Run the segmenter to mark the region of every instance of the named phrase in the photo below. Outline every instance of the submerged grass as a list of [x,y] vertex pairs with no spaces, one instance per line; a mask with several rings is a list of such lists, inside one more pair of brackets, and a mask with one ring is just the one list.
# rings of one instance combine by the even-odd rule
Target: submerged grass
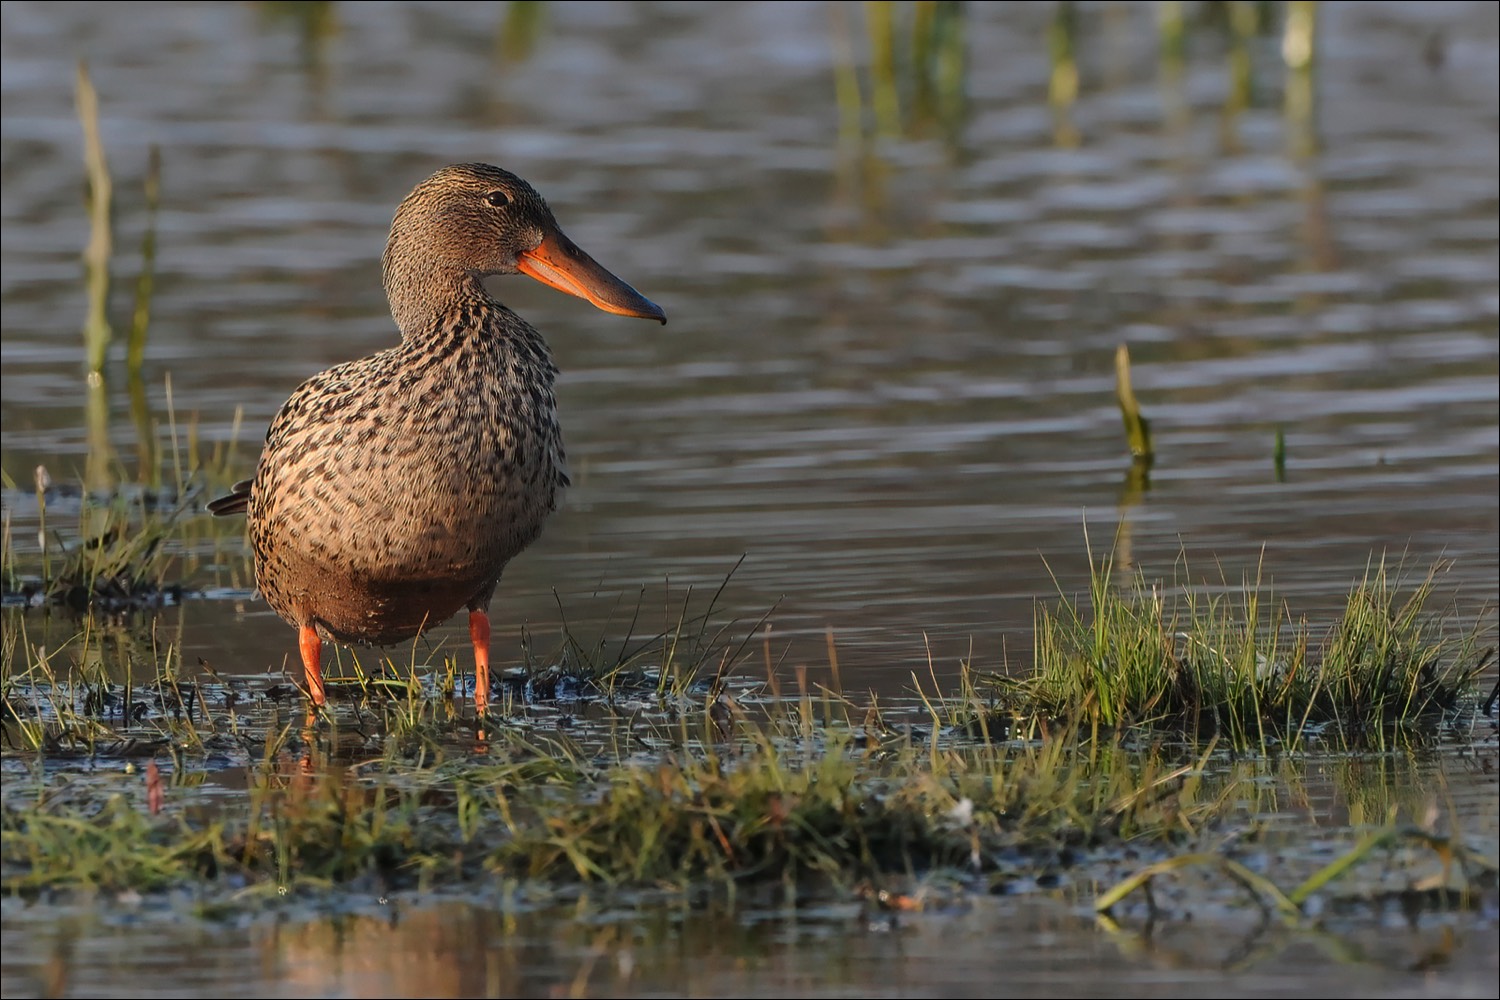
[[[50,890],[147,891],[196,885],[209,912],[251,897],[338,888],[366,892],[475,887],[521,879],[540,888],[592,883],[620,889],[723,894],[769,890],[789,903],[862,890],[906,906],[885,888],[936,878],[961,891],[1004,892],[1017,881],[1043,882],[1067,872],[1100,886],[1098,905],[1106,910],[1169,872],[1195,865],[1216,868],[1291,919],[1313,893],[1326,893],[1358,864],[1411,832],[1390,822],[1395,806],[1384,805],[1385,824],[1285,893],[1224,845],[1254,845],[1281,797],[1299,798],[1266,780],[1265,765],[1231,761],[1211,747],[1196,755],[1064,730],[1043,741],[980,742],[912,728],[895,738],[851,703],[826,694],[812,718],[794,701],[749,706],[723,695],[674,718],[621,712],[590,736],[505,725],[467,751],[376,736],[348,754],[339,731],[270,730],[244,768],[247,792],[232,796],[200,794],[184,779],[185,755],[177,755],[172,786],[157,794],[129,767],[113,781],[77,777],[8,788],[0,813],[0,892],[23,897]],[[1454,838],[1421,833],[1422,842],[1460,867],[1457,892],[1494,882],[1494,859]],[[1096,858],[1134,858],[1139,870],[1110,889]]]
[[936,753],[921,744],[873,747],[851,727],[807,729],[795,713],[758,719],[730,704],[692,721],[657,728],[622,721],[613,752],[508,729],[475,760],[435,759],[417,764],[389,755],[346,767],[327,757],[316,739],[296,755],[285,741],[267,741],[265,758],[251,769],[250,794],[214,809],[182,804],[153,817],[139,781],[114,792],[68,783],[4,805],[0,874],[8,894],[47,888],[153,889],[206,878],[253,890],[325,885],[373,876],[386,886],[428,887],[489,874],[631,886],[778,884],[799,892],[950,865],[983,880],[1005,850],[1047,858],[1064,849],[1131,837],[1179,835],[1213,810],[1214,800],[1162,759],[1115,749],[1075,761],[1065,743],[951,747]]
[[1378,854],[1408,843],[1428,849],[1440,866],[1439,873],[1414,880],[1400,893],[1409,914],[1431,904],[1444,908],[1475,906],[1485,886],[1493,890],[1498,862],[1448,836],[1440,835],[1412,824],[1397,824],[1393,822],[1365,835],[1357,843],[1286,891],[1272,879],[1219,852],[1184,853],[1146,866],[1095,898],[1094,907],[1105,918],[1130,895],[1141,890],[1147,897],[1152,917],[1159,915],[1150,887],[1155,879],[1192,867],[1217,869],[1224,877],[1242,887],[1267,920],[1274,918],[1293,927],[1303,922],[1309,902],[1364,862],[1376,860]]

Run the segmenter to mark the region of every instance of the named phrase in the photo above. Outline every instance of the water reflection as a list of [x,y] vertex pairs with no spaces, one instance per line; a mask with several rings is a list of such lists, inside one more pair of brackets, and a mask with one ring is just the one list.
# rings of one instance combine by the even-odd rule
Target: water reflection
[[145,977],[189,991],[234,997],[278,994],[362,996],[914,996],[1052,996],[1062,987],[1079,996],[1164,995],[1277,995],[1317,980],[1335,996],[1392,995],[1420,988],[1422,971],[1441,965],[1450,990],[1482,996],[1496,973],[1495,961],[1465,932],[1440,923],[1406,933],[1351,930],[1333,918],[1320,930],[1293,932],[1257,926],[1253,920],[1209,926],[1190,920],[1152,929],[1116,928],[1097,934],[1093,920],[1058,898],[981,898],[963,906],[883,920],[851,902],[796,916],[774,907],[731,913],[714,904],[619,911],[585,895],[571,906],[538,906],[513,887],[498,886],[483,902],[410,901],[372,896],[352,913],[254,918],[234,929],[177,921],[164,912],[111,908],[103,915],[81,911],[43,936],[24,928],[22,905],[6,900],[2,927],[7,951],[19,958],[10,975],[13,995],[125,996]]

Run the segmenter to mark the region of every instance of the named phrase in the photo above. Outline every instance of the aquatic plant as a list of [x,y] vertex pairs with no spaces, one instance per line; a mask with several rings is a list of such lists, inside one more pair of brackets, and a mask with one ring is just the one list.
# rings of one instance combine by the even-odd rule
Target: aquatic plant
[[108,318],[108,300],[110,284],[110,262],[113,246],[112,208],[113,186],[99,131],[98,96],[85,65],[79,62],[76,72],[76,97],[77,113],[83,130],[85,162],[88,176],[90,236],[84,255],[89,305],[84,330],[86,368],[92,378],[99,378],[103,372],[108,347],[113,337],[113,330]]
[[1109,727],[1145,726],[1199,738],[1214,733],[1240,748],[1264,748],[1272,743],[1297,747],[1313,733],[1348,742],[1383,742],[1393,728],[1432,723],[1473,701],[1475,679],[1495,653],[1479,623],[1465,628],[1430,609],[1440,565],[1413,586],[1378,557],[1351,589],[1342,615],[1324,630],[1296,617],[1257,579],[1217,592],[1188,585],[1157,585],[1140,573],[1117,582],[1108,557],[1093,564],[1088,597],[1037,605],[1034,673],[1021,679],[995,678],[998,699],[1013,712],[1071,719],[1087,718]]
[[[224,713],[198,685],[187,698],[201,704],[200,714],[161,728],[161,740],[105,742],[103,726],[88,759],[125,765],[64,782],[9,779],[0,808],[0,891],[14,895],[57,889],[140,891],[197,884],[206,900],[346,888],[381,891],[524,880],[541,891],[577,883],[725,895],[768,888],[789,902],[860,892],[898,909],[921,904],[892,887],[940,877],[957,891],[995,891],[1105,859],[1133,858],[1132,875],[1097,897],[1105,911],[1153,880],[1190,865],[1210,865],[1246,885],[1267,908],[1294,919],[1313,893],[1324,893],[1375,850],[1407,836],[1412,824],[1398,824],[1390,786],[1349,774],[1345,796],[1384,794],[1355,846],[1282,893],[1265,870],[1247,877],[1245,853],[1269,831],[1266,817],[1302,795],[1299,774],[1267,758],[1234,759],[1212,744],[1193,754],[1085,727],[1052,726],[1044,739],[984,738],[940,723],[962,715],[973,690],[924,701],[932,726],[896,720],[912,716],[822,691],[765,703],[746,693],[709,696],[696,707],[666,713],[622,705],[587,727],[532,726],[514,719],[467,749],[454,742],[442,700],[411,692],[420,720],[401,734],[386,720],[339,717],[321,731],[277,722],[227,738]],[[1457,892],[1493,876],[1494,862],[1459,838],[1425,831],[1420,840],[1459,862]],[[203,757],[238,747],[246,793],[201,795]],[[134,763],[153,754],[172,763],[154,779]]]
[[209,877],[274,891],[376,877],[393,886],[422,886],[503,873],[551,882],[581,880],[620,885],[781,884],[791,892],[949,865],[985,879],[1001,851],[1045,858],[1064,848],[1142,836],[1171,837],[1189,817],[1207,816],[1216,800],[1161,755],[1111,748],[1076,758],[1067,739],[1041,744],[957,744],[941,748],[850,723],[808,727],[797,712],[767,714],[719,700],[710,709],[666,723],[619,718],[614,731],[587,748],[563,736],[502,727],[477,759],[386,755],[377,767],[347,768],[321,748],[322,739],[269,733],[260,762],[249,766],[250,793],[210,807],[167,789],[163,814],[152,815],[144,782],[83,783],[64,794],[6,795],[0,873],[8,894],[46,887],[151,888]]
[[1125,429],[1128,447],[1135,463],[1148,469],[1154,461],[1155,455],[1148,421],[1142,414],[1138,400],[1133,391],[1130,357],[1128,347],[1122,343],[1117,349],[1115,358],[1116,376],[1116,395]]

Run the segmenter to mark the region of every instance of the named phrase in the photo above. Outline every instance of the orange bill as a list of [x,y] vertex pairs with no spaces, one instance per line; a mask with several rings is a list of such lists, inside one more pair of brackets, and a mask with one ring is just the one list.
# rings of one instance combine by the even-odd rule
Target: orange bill
[[520,272],[558,290],[587,300],[600,309],[614,314],[666,321],[665,312],[629,285],[601,266],[562,233],[555,230],[546,235],[539,247],[519,255],[517,265]]

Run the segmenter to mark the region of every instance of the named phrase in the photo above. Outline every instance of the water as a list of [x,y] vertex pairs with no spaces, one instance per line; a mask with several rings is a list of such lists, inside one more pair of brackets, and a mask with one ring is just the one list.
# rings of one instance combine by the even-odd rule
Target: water
[[[89,60],[116,187],[116,323],[127,318],[146,211],[140,189],[150,145],[163,152],[159,253],[146,374],[150,411],[166,437],[168,380],[181,435],[191,423],[205,448],[229,443],[243,411],[236,472],[249,471],[261,431],[295,384],[321,368],[393,343],[377,265],[392,210],[411,185],[447,161],[487,159],[532,180],[577,243],[668,311],[667,327],[613,317],[516,277],[491,286],[549,337],[564,373],[559,392],[575,485],[541,541],[509,567],[494,605],[497,660],[515,659],[521,628],[555,636],[561,603],[575,631],[611,635],[644,599],[656,626],[673,622],[686,588],[710,592],[745,555],[720,604],[749,623],[773,607],[771,640],[782,663],[824,665],[832,635],[846,685],[903,691],[913,668],[1025,668],[1034,601],[1085,588],[1087,544],[1163,578],[1185,553],[1190,579],[1232,583],[1262,570],[1297,612],[1326,617],[1381,552],[1421,572],[1439,557],[1453,561],[1443,585],[1464,618],[1492,614],[1500,563],[1499,45],[1493,4],[1321,5],[1314,115],[1288,113],[1276,32],[1250,42],[1251,99],[1237,101],[1223,32],[1195,22],[1180,72],[1160,60],[1154,6],[1083,7],[1075,40],[1081,95],[1065,113],[1048,109],[1048,5],[973,5],[967,12],[967,106],[961,118],[919,118],[907,93],[896,133],[877,137],[865,76],[866,144],[842,139],[834,84],[841,41],[866,58],[861,9],[811,4],[543,5],[533,38],[510,9],[485,6],[62,5],[7,3],[0,17],[0,298],[0,438],[5,476],[24,488],[40,463],[60,482],[84,479],[106,441],[132,469],[137,441],[120,367],[110,369],[107,431],[85,419],[79,251],[86,241],[81,144],[71,101],[75,58]],[[190,532],[188,583],[210,593],[166,614],[186,654],[229,674],[280,669],[294,636],[251,597],[234,524]],[[1114,349],[1128,342],[1159,455],[1147,490],[1132,479],[1114,396]],[[35,527],[29,497],[5,492],[23,554]],[[1278,427],[1286,438],[1286,481],[1277,482],[1271,456]]]
[[[712,911],[644,909],[626,920],[601,916],[589,902],[561,910],[506,909],[503,900],[426,902],[414,907],[372,901],[359,912],[304,925],[263,920],[224,933],[137,914],[112,921],[79,911],[49,933],[26,941],[33,950],[7,977],[9,995],[41,994],[49,976],[71,996],[127,996],[143,982],[171,982],[181,996],[571,996],[926,997],[1045,996],[1122,997],[1194,996],[1273,997],[1304,993],[1311,978],[1344,996],[1494,996],[1495,961],[1473,935],[1446,940],[1441,927],[1393,937],[1337,927],[1302,934],[1256,928],[1250,919],[1229,927],[1180,924],[1145,934],[1138,928],[1100,934],[1092,919],[1064,905],[1031,899],[981,898],[971,904],[906,917],[894,924],[861,913],[858,906],[833,907],[792,920],[774,910],[732,919]],[[1451,950],[1457,953],[1437,994],[1411,969]],[[1333,965],[1340,951],[1366,960]]]

